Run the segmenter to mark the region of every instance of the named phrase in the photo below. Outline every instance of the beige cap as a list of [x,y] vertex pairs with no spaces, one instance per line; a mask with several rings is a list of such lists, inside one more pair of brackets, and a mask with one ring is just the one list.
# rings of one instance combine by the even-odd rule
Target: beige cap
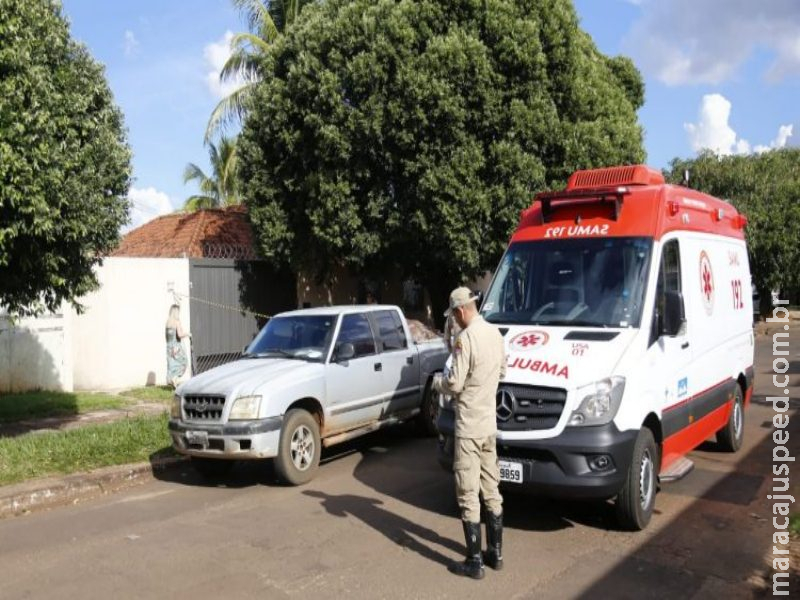
[[475,294],[467,287],[460,287],[453,290],[450,295],[449,302],[449,308],[445,311],[444,316],[449,316],[453,309],[461,307],[477,300],[479,296]]

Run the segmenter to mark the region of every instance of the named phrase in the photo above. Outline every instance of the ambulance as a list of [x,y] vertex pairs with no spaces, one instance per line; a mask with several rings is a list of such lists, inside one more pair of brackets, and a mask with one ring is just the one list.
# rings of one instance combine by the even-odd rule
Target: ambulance
[[[735,452],[742,446],[745,411],[752,394],[754,345],[750,272],[744,234],[747,219],[728,203],[686,187],[666,184],[661,173],[642,164],[575,172],[564,190],[539,194],[520,220],[481,305],[481,315],[499,328],[506,342],[508,372],[497,391],[498,454],[503,488],[559,497],[614,500],[620,526],[632,530],[643,530],[650,521],[660,483],[685,476],[693,465],[685,455],[713,436],[724,451]],[[451,456],[453,428],[452,405],[443,397],[438,421],[443,465]]]

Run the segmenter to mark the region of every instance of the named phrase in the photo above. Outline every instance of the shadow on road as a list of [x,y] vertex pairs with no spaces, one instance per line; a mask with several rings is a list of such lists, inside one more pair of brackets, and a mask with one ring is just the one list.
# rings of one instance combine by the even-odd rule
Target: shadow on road
[[319,499],[323,508],[331,515],[342,518],[352,516],[383,535],[392,542],[410,550],[429,560],[446,566],[452,563],[452,559],[435,549],[432,545],[440,546],[460,555],[464,553],[463,545],[441,536],[432,530],[417,524],[382,507],[383,502],[377,499],[348,494],[332,495],[319,491],[307,490],[302,492],[306,496]]

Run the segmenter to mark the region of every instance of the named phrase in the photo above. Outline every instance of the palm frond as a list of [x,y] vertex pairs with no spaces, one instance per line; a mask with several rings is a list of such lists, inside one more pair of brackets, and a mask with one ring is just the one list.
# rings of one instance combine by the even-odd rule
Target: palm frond
[[201,182],[206,179],[208,179],[207,175],[203,171],[200,167],[193,163],[188,163],[185,168],[183,174],[183,183],[185,184],[195,180]]
[[[244,17],[250,31],[265,39],[274,39],[280,31],[274,21],[269,7],[261,0],[232,0],[232,4]],[[269,2],[270,6],[279,2]]]
[[247,99],[252,93],[255,88],[255,82],[248,82],[221,100],[214,109],[208,121],[204,138],[204,143],[209,143],[217,133],[225,129],[243,116],[245,112]]
[[214,208],[218,206],[218,203],[216,199],[210,196],[200,195],[193,195],[186,200],[183,206],[183,210],[186,212],[195,212],[198,210],[209,208]]

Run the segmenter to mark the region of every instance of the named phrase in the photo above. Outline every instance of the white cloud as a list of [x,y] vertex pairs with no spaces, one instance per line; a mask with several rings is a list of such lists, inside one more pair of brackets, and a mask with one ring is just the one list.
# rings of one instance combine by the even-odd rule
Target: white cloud
[[772,0],[759,2],[751,0],[661,0],[657,2],[641,2],[642,16],[634,25],[624,43],[626,53],[631,54],[646,73],[669,85],[695,84],[699,83],[718,84],[733,77],[740,66],[759,48],[774,53],[774,61],[764,74],[767,79],[775,81],[800,74],[800,3],[796,0]]
[[124,55],[127,57],[132,57],[138,54],[140,44],[135,35],[132,31],[126,30],[124,34],[124,41],[123,45]]
[[[720,94],[710,94],[703,97],[699,112],[699,119],[697,123],[685,123],[684,127],[688,135],[690,144],[694,153],[707,149],[719,155],[742,154],[750,154],[751,146],[747,140],[739,137],[729,123],[732,107],[731,102]],[[777,136],[769,145],[757,145],[751,150],[757,153],[784,147],[793,132],[793,125],[782,125],[779,129]]]
[[244,84],[244,80],[240,76],[224,82],[220,81],[220,73],[231,54],[231,42],[233,35],[232,31],[227,31],[219,41],[210,43],[204,47],[204,55],[207,68],[209,69],[206,75],[206,83],[211,93],[216,97],[220,99],[229,95]]
[[174,208],[167,194],[158,190],[153,187],[141,188],[131,187],[128,194],[128,198],[131,203],[131,222],[123,229],[123,233],[140,226],[149,221],[161,215],[173,212]]

